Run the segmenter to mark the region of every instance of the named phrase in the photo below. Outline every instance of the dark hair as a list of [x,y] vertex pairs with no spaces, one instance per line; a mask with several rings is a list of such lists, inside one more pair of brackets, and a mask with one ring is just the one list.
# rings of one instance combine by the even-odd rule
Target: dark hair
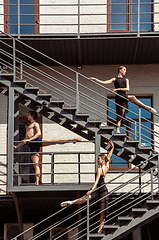
[[105,162],[105,166],[108,161],[107,156],[104,154],[99,154],[98,156],[102,158]]
[[126,68],[125,66],[120,66],[118,69],[118,75],[121,69]]
[[34,118],[32,119],[36,120],[38,116],[36,111],[31,111],[27,112],[31,114],[30,115]]

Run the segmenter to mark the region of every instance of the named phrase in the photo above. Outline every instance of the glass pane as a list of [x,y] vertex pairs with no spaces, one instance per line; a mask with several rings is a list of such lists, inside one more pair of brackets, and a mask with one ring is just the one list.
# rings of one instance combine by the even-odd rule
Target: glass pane
[[[127,162],[121,158],[113,154],[111,160],[111,167],[126,167],[127,166]],[[118,151],[120,151],[119,148]]]
[[126,30],[127,26],[126,24],[127,22],[127,14],[126,16],[127,10],[127,5],[125,3],[128,1],[126,0],[111,0],[111,30]]
[[[30,5],[29,4],[34,4],[34,0],[20,0],[20,4],[22,4],[20,7],[20,33],[34,33],[34,5]],[[13,4],[11,5],[9,5],[9,18],[11,22],[10,23],[10,33],[18,33],[18,0],[9,0],[9,4]],[[30,6],[23,5],[26,4],[27,4]],[[14,4],[16,5],[13,5]]]
[[[141,12],[140,19],[140,31],[151,31],[151,16],[152,18],[151,9],[151,0],[140,0],[140,14]],[[132,4],[133,3],[136,5],[132,5],[132,17],[131,22],[133,23],[132,26],[132,31],[137,31],[138,29],[137,23],[138,21],[138,6],[137,2],[139,1],[135,0],[132,0]],[[148,3],[150,4],[147,4]]]

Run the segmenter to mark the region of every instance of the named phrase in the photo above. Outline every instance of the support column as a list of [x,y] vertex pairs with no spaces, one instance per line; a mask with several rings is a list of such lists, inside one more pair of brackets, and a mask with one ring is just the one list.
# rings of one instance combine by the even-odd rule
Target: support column
[[95,171],[97,171],[98,165],[97,164],[97,160],[98,156],[100,153],[101,140],[101,136],[97,133],[95,135]]
[[141,232],[141,228],[139,228],[135,229],[132,233],[132,239],[135,240],[142,240]]
[[[16,210],[17,216],[18,221],[19,233],[22,233],[23,229],[22,228],[22,217],[23,213],[22,209],[21,209],[18,201],[18,197],[16,193],[14,193],[14,197]],[[20,236],[20,240],[23,240],[23,236]]]
[[9,93],[8,108],[8,191],[12,191],[13,183],[13,160],[14,162],[13,155],[13,141],[14,125],[14,90],[10,85],[9,89]]

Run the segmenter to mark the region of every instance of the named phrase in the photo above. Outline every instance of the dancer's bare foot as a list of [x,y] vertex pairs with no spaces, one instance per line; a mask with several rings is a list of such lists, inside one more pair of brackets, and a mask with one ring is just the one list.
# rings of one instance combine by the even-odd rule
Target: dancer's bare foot
[[76,142],[79,142],[83,139],[79,138],[77,138],[73,140],[73,144],[76,144]]
[[146,109],[150,112],[154,114],[158,113],[157,112],[156,109],[153,108],[149,106],[146,106]]
[[71,205],[72,205],[72,201],[67,201],[63,202],[59,205],[62,207],[67,207]]

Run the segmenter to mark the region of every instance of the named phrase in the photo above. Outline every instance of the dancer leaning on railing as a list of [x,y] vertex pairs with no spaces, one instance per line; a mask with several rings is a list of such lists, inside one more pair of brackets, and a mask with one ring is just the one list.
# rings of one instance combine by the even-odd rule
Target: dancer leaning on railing
[[[115,89],[112,90],[118,94],[118,95],[115,96],[116,107],[117,119],[117,127],[116,129],[117,133],[120,133],[120,128],[123,118],[125,118],[125,114],[127,113],[125,108],[128,108],[128,100],[132,102],[140,107],[144,108],[150,112],[154,114],[157,112],[154,108],[151,107],[144,104],[140,101],[133,95],[126,95],[126,92],[128,92],[130,88],[129,83],[129,79],[126,78],[126,80],[124,77],[126,73],[127,70],[126,67],[122,66],[121,65],[118,69],[118,73],[117,78],[112,78],[108,80],[104,81],[98,79],[93,77],[88,78],[104,85],[107,84],[114,83]],[[118,96],[121,95],[122,97]],[[123,106],[124,108],[120,107]]]
[[[101,210],[100,217],[100,224],[99,228],[98,233],[101,233],[103,228],[105,219],[105,215],[106,215],[104,210],[107,209],[107,214],[108,212],[108,192],[107,187],[103,184],[105,183],[104,180],[109,169],[110,161],[113,153],[114,147],[114,145],[112,141],[110,140],[107,144],[111,146],[111,149],[107,155],[101,154],[98,157],[97,161],[100,166],[101,167],[97,169],[96,178],[94,183],[92,187],[86,194],[86,196],[82,197],[82,198],[70,201],[66,201],[61,203],[61,207],[69,206],[73,204],[81,204],[86,202],[87,200],[87,196],[89,196],[89,200],[96,200],[101,199],[100,202],[100,212]],[[94,189],[97,187],[97,190]]]
[[70,142],[75,143],[81,141],[81,138],[71,139],[57,139],[59,140],[44,139],[40,138],[41,134],[40,128],[38,123],[36,121],[37,117],[37,113],[34,111],[29,111],[27,117],[27,118],[30,122],[30,125],[27,127],[25,137],[17,146],[14,146],[14,150],[15,150],[25,144],[29,144],[28,145],[30,149],[30,152],[34,152],[35,153],[31,153],[31,158],[34,164],[35,172],[36,175],[35,176],[36,182],[35,180],[35,185],[39,185],[40,172],[39,161],[39,156],[38,152],[40,151],[40,147],[48,146],[51,145],[68,143]]

